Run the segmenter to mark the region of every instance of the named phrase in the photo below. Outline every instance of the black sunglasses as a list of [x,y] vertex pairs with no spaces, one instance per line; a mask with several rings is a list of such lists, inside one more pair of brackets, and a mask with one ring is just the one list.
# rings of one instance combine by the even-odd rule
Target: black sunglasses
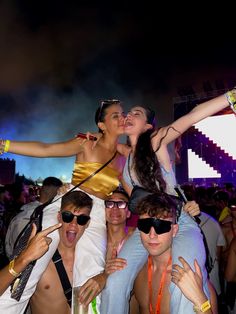
[[68,223],[72,222],[75,216],[77,219],[77,224],[82,226],[86,224],[90,219],[90,216],[84,214],[78,215],[74,215],[72,212],[68,211],[65,211],[61,212],[61,214],[63,222]]
[[105,200],[105,207],[111,209],[115,207],[119,208],[120,209],[125,209],[127,207],[128,203],[129,202],[123,201],[119,201]]
[[138,229],[146,234],[150,233],[151,227],[154,227],[156,234],[160,235],[161,234],[169,232],[171,229],[172,222],[171,221],[163,220],[156,218],[147,218],[143,219],[138,219],[137,225]]

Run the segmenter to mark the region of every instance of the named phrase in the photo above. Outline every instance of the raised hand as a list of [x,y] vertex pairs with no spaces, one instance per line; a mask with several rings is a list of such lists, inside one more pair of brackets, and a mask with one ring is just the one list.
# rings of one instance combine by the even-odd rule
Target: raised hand
[[32,225],[32,231],[27,245],[25,249],[22,251],[21,256],[22,260],[24,258],[28,263],[35,260],[39,258],[47,252],[49,248],[49,246],[52,240],[48,235],[54,231],[61,227],[62,223],[58,223],[58,224],[51,226],[44,230],[36,234],[37,230],[37,228],[35,224]]
[[203,290],[202,275],[200,267],[196,259],[194,262],[194,266],[195,270],[193,270],[183,257],[179,257],[179,260],[183,266],[182,267],[176,264],[175,263],[172,267],[173,269],[171,274],[172,276],[172,282],[174,282],[180,289],[185,296],[187,298],[195,305],[197,305],[202,304],[205,300],[206,302],[207,298]]

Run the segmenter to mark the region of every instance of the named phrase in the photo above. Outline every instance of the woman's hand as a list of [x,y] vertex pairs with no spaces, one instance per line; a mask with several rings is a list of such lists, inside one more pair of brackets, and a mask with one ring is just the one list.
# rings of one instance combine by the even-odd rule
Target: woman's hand
[[192,217],[196,216],[200,214],[200,209],[198,203],[197,203],[194,201],[188,201],[184,206],[183,208],[185,212],[192,216]]
[[102,138],[103,134],[99,132],[97,133],[93,133],[87,132],[86,134],[87,140],[91,140],[91,138],[95,138],[97,139],[93,139],[93,142],[92,149],[94,149],[100,140]]

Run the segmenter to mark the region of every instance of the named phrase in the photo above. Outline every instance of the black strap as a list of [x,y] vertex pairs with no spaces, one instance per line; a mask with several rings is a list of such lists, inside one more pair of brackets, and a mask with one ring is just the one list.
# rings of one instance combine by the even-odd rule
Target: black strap
[[[40,232],[42,229],[42,214],[45,207],[53,202],[53,198],[48,201],[36,207],[30,217],[30,219],[29,221],[21,231],[17,237],[16,241],[15,239],[14,248],[15,248],[19,241],[22,237],[25,232],[29,227],[30,225],[32,228],[32,222],[35,222],[36,218],[40,217],[39,218],[37,226],[37,232]],[[16,256],[13,254],[12,258],[14,258]]]
[[208,275],[209,275],[209,274],[214,266],[215,261],[213,260],[211,254],[210,256],[210,251],[208,246],[206,237],[204,232],[203,231],[202,227],[206,224],[209,219],[210,221],[210,217],[208,217],[206,221],[201,225],[201,219],[199,218],[200,221],[199,226],[201,233],[203,237],[203,241],[205,249],[206,255],[206,262],[205,264]]
[[72,293],[72,287],[69,280],[68,276],[64,267],[62,259],[58,249],[57,249],[54,254],[52,258],[53,261],[57,270],[59,276],[64,292],[65,296],[70,307],[71,307]]

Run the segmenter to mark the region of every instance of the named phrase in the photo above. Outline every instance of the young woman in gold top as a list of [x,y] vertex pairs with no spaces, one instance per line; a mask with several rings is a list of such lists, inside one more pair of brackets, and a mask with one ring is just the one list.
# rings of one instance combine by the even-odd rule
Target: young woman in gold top
[[[62,157],[75,155],[76,157],[72,179],[72,184],[76,185],[108,161],[116,152],[118,138],[124,131],[124,114],[119,100],[108,100],[102,102],[95,115],[95,121],[102,135],[97,144],[95,146],[93,141],[78,137],[65,142],[47,144],[40,142],[30,142],[4,141],[0,142],[0,146],[5,146],[3,150],[22,155],[37,157]],[[114,159],[103,169],[85,183],[80,186],[80,189],[89,194],[93,201],[93,207],[91,213],[91,221],[82,238],[78,243],[76,249],[76,256],[74,272],[74,286],[81,286],[89,278],[94,276],[103,271],[106,248],[106,223],[105,216],[104,199],[112,193],[118,186],[123,167],[124,159],[121,155],[117,153]],[[60,208],[60,200],[48,206],[51,213],[48,217],[47,221],[43,220],[43,228],[46,225],[51,225],[56,222],[55,207]],[[48,261],[49,261],[54,252],[52,252],[48,254]],[[28,286],[32,283],[29,279]],[[32,293],[34,288],[32,285]]]

